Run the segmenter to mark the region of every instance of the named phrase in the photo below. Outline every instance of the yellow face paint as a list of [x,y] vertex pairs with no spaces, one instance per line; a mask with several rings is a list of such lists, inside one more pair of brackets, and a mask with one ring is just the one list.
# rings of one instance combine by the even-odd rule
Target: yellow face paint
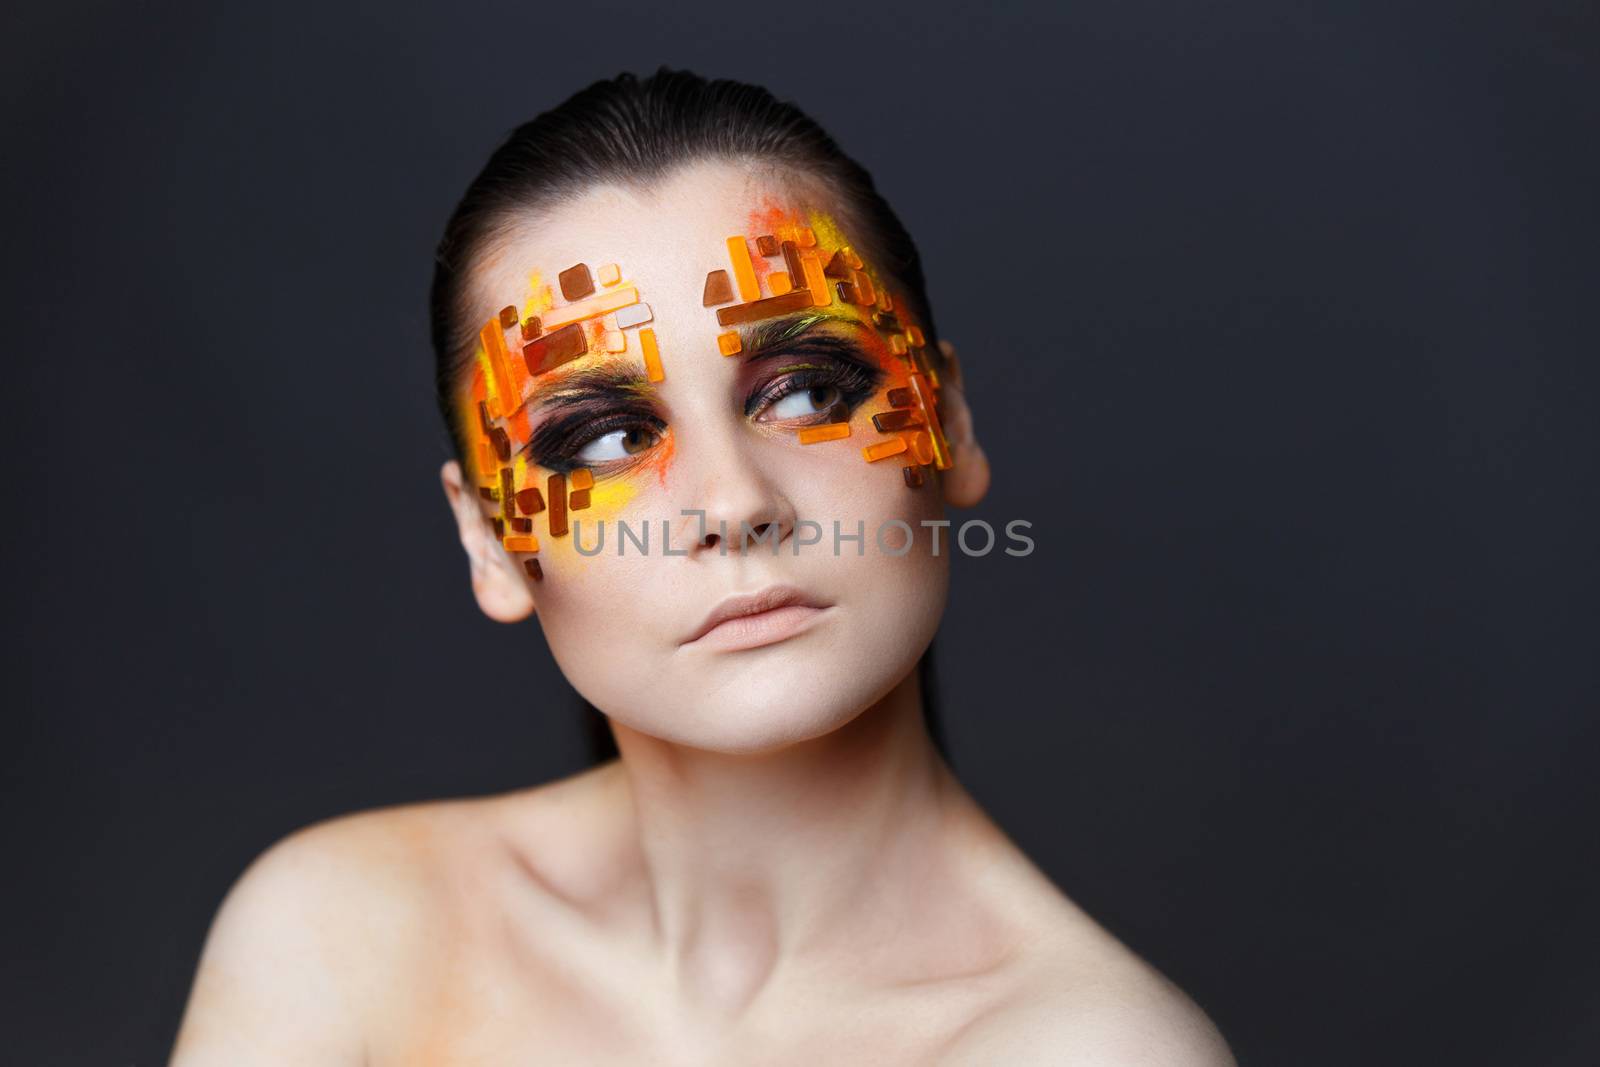
[[[927,335],[904,301],[895,296],[887,279],[864,262],[832,215],[816,209],[797,214],[769,196],[748,214],[750,233],[727,237],[729,264],[707,273],[705,305],[716,308],[718,326],[735,326],[785,316],[803,319],[808,309],[822,309],[872,325],[887,355],[879,360],[891,383],[881,399],[885,406],[872,413],[873,431],[886,437],[863,446],[863,458],[870,463],[904,453],[903,478],[913,489],[925,483],[924,467],[946,470],[953,462],[938,413],[938,375],[927,349]],[[799,429],[796,440],[805,445],[850,437],[850,423],[837,419]],[[737,333],[730,331],[718,337],[719,350],[725,355],[737,354],[745,346]],[[725,277],[737,279],[737,287],[728,286]]]
[[[568,537],[574,517],[586,523],[618,518],[638,494],[644,477],[652,473],[664,485],[675,445],[671,434],[660,434],[622,476],[597,476],[589,469],[546,470],[527,455],[533,436],[528,410],[541,394],[596,375],[613,394],[648,402],[649,392],[667,374],[655,336],[652,310],[616,263],[601,264],[597,273],[581,262],[559,272],[555,286],[531,271],[520,314],[514,304],[482,325],[470,384],[462,393],[460,409],[481,496],[500,505],[493,522],[506,550],[532,557],[550,540]],[[728,235],[718,264],[706,274],[703,304],[719,325],[718,347],[723,357],[752,358],[750,338],[765,352],[825,320],[849,319],[870,329],[880,385],[866,403],[858,390],[851,405],[839,403],[796,429],[796,444],[824,448],[854,435],[858,422],[865,438],[855,443],[867,463],[894,458],[910,488],[925,484],[925,468],[948,469],[951,459],[938,416],[938,377],[929,358],[925,332],[885,278],[864,262],[833,217],[822,211],[795,212],[769,197],[749,213],[747,233]],[[826,374],[826,361],[782,366],[780,375]],[[523,561],[535,581],[543,577],[536,558]],[[850,408],[862,403],[862,419],[853,418]]]

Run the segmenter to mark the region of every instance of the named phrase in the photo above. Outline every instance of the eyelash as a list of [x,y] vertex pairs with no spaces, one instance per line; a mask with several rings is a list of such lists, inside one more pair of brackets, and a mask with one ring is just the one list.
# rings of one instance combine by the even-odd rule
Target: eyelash
[[[583,465],[575,458],[583,449],[599,438],[615,431],[646,427],[659,434],[665,430],[664,422],[651,413],[635,410],[619,410],[597,415],[587,415],[580,410],[569,416],[553,420],[540,427],[531,437],[526,452],[530,462],[556,473],[568,473]],[[611,472],[631,464],[617,462],[597,465]]]
[[[588,415],[580,409],[565,417],[551,420],[534,432],[525,451],[529,461],[554,472],[567,473],[582,465],[575,458],[587,445],[612,432],[646,427],[658,435],[665,432],[667,424],[652,412],[634,409],[614,410],[598,415]],[[744,405],[746,417],[755,417],[784,398],[797,392],[829,386],[838,388],[847,411],[853,411],[878,390],[884,372],[854,359],[829,355],[826,364],[783,371],[749,397]],[[634,465],[634,461],[613,461],[593,466],[597,474],[618,472]],[[821,411],[809,417],[812,421],[828,417]],[[782,420],[793,424],[801,419]]]
[[788,396],[798,392],[828,386],[838,387],[848,410],[852,411],[875,392],[879,384],[879,374],[853,362],[847,362],[823,367],[811,367],[784,372],[746,402],[745,408],[747,416],[758,416],[768,408]]

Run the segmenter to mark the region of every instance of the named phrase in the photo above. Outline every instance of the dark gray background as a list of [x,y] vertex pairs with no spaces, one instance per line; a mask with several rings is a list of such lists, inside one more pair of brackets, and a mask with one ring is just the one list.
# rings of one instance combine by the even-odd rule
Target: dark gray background
[[534,699],[515,717],[472,699],[472,670],[488,656],[517,658],[536,692],[559,680],[534,624],[502,629],[477,614],[435,474],[444,446],[430,403],[425,305],[431,250],[453,201],[505,131],[596,78],[668,64],[763,83],[809,110],[867,165],[920,242],[943,332],[960,346],[996,481],[979,517],[1036,523],[1033,557],[958,560],[940,660],[956,766],[979,799],[1068,893],[1211,1012],[1245,1064],[1600,1063],[1600,881],[1591,868],[1597,796],[1594,331],[1600,100],[1593,4],[1250,3],[623,5],[593,2],[419,10],[402,2],[320,11],[270,4],[192,5],[185,15],[58,3],[7,12],[4,32],[6,558],[5,913],[0,999],[7,1063],[155,1065],[166,1055],[209,918],[234,877],[266,845],[307,822],[379,804],[515,788],[576,770],[583,760],[574,713]]

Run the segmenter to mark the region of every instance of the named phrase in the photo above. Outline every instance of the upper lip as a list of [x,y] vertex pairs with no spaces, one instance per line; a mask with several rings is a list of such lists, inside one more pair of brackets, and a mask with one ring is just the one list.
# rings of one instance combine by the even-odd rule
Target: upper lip
[[682,643],[686,644],[697,640],[722,623],[732,619],[761,613],[792,605],[822,608],[831,606],[795,586],[785,585],[772,585],[751,593],[730,596],[718,604]]

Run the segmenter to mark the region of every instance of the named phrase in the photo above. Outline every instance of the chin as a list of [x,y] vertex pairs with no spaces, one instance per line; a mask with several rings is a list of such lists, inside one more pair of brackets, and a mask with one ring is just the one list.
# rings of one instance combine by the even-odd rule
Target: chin
[[915,666],[921,647],[899,646],[838,649],[829,641],[809,641],[802,637],[755,649],[688,657],[659,674],[650,690],[656,699],[640,708],[635,698],[608,705],[590,696],[591,702],[630,728],[668,742],[731,755],[759,755],[837,731],[890,692]]
[[570,634],[552,624],[551,616],[540,615],[556,659],[566,677],[590,703],[627,728],[671,744],[733,755],[764,754],[838,731],[886,696],[913,671],[937,630],[948,585],[937,575],[913,574],[892,582],[861,582],[843,598],[832,595],[827,615],[793,634],[756,647],[734,647],[738,642],[665,644],[654,641],[628,642],[628,635],[648,632],[643,624],[611,631],[607,640],[594,641],[592,629],[578,627]]

